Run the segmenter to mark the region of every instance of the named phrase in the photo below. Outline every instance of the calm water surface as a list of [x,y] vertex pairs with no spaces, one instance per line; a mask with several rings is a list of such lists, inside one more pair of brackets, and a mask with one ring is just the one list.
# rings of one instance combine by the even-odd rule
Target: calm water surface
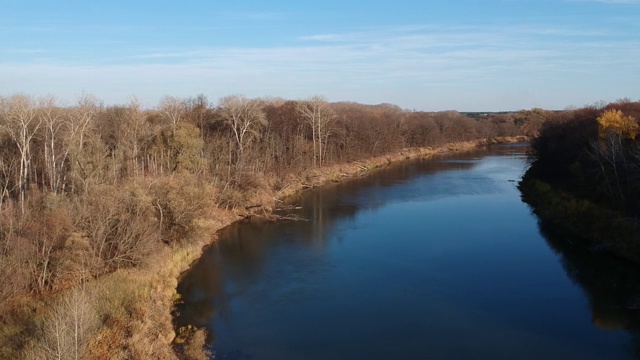
[[306,193],[295,201],[303,209],[292,211],[308,221],[273,223],[241,223],[224,230],[222,236],[182,278],[178,289],[185,299],[176,319],[177,326],[189,324],[206,327],[210,333],[208,341],[219,359],[640,359],[639,315],[640,301],[640,273],[637,266],[577,247],[575,240],[539,223],[526,204],[522,203],[516,185],[526,168],[525,145],[500,145],[485,150],[428,160],[422,159],[395,165],[369,176]]

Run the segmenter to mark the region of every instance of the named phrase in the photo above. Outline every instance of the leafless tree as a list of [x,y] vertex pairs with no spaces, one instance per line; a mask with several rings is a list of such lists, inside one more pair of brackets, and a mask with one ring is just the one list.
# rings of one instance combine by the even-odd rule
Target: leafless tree
[[159,230],[155,221],[153,204],[140,198],[140,194],[135,193],[135,189],[119,189],[113,186],[102,185],[95,188],[78,200],[77,207],[78,218],[76,226],[90,241],[95,257],[103,261],[105,271],[138,265],[152,250],[158,239]]
[[306,100],[299,102],[298,109],[305,119],[312,130],[313,150],[313,165],[322,166],[325,161],[326,144],[332,132],[332,126],[336,118],[328,103],[324,97],[317,95]]
[[15,172],[18,167],[18,163],[17,159],[9,154],[2,154],[0,151],[0,210],[10,199],[10,195],[13,191],[15,187],[12,181]]
[[186,110],[186,106],[185,101],[176,97],[170,96],[164,96],[160,101],[159,106],[159,110],[161,115],[170,125],[174,133],[182,120],[185,114]]
[[65,294],[53,307],[41,326],[38,342],[34,348],[27,351],[27,358],[64,359],[81,359],[85,357],[88,344],[99,322],[96,312],[92,305],[93,302],[84,286],[80,286],[72,290],[69,294]]
[[220,99],[218,109],[221,117],[223,121],[232,131],[237,151],[237,160],[236,164],[242,164],[245,150],[248,145],[255,137],[259,136],[259,129],[266,125],[266,117],[260,101],[248,99],[242,95],[232,95]]
[[608,133],[602,138],[590,141],[590,147],[589,152],[596,161],[604,178],[609,194],[613,201],[625,201],[625,191],[627,187],[623,188],[623,184],[628,184],[628,168],[622,138],[618,133]]
[[51,96],[40,100],[39,107],[39,115],[42,121],[44,132],[44,141],[43,152],[46,176],[47,176],[49,190],[55,194],[62,190],[64,178],[64,168],[70,148],[62,146],[65,142],[65,137],[69,135],[67,127],[68,123],[65,118],[64,109],[57,105],[57,100]]
[[189,98],[185,100],[185,104],[188,111],[188,116],[194,124],[198,127],[200,131],[201,137],[204,141],[206,130],[206,123],[211,113],[209,101],[207,97],[203,94],[199,94],[195,97]]
[[31,167],[31,148],[32,140],[41,125],[41,121],[37,114],[37,106],[35,101],[32,97],[21,94],[17,94],[5,99],[0,99],[0,126],[4,132],[8,134],[14,142],[18,149],[20,156],[20,160],[18,182],[18,196],[20,200],[22,214],[24,212],[24,203]]
[[105,109],[101,114],[99,125],[98,125],[102,140],[106,143],[108,150],[112,157],[117,158],[120,164],[122,175],[138,175],[142,165],[139,161],[142,150],[153,137],[154,133],[150,125],[147,121],[145,113],[139,100],[135,97],[130,100],[128,104],[123,106],[112,106]]
[[70,166],[69,173],[73,181],[69,181],[72,193],[77,192],[79,184],[83,190],[87,192],[87,188],[90,178],[99,176],[100,158],[107,155],[101,152],[96,154],[96,148],[102,147],[102,142],[98,139],[95,130],[96,120],[97,116],[102,109],[102,103],[95,97],[84,93],[78,100],[76,106],[71,108],[65,120],[66,129],[68,133],[65,137],[64,149],[67,155]]

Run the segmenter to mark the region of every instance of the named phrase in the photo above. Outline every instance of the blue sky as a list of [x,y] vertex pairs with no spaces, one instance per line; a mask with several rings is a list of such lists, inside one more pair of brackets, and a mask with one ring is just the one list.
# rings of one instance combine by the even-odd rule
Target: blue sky
[[320,93],[332,101],[355,101],[363,103],[393,103],[407,109],[477,111],[514,110],[536,107],[557,109],[625,98],[640,100],[640,0],[520,0],[352,1],[229,0],[167,1],[78,0],[58,1],[0,0],[0,95],[22,92],[37,96],[52,94],[70,102],[83,92],[93,93],[108,104],[126,103],[133,94],[152,107],[164,95],[184,97],[203,93],[213,101],[230,94],[244,94],[251,97],[269,96],[299,99]]

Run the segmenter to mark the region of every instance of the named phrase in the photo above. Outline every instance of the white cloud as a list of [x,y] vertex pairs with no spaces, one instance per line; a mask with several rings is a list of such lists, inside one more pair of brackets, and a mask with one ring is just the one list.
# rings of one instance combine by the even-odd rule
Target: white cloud
[[44,59],[35,54],[30,63],[0,60],[0,80],[5,90],[54,93],[71,99],[83,90],[95,93],[108,102],[123,102],[134,93],[151,105],[164,94],[186,96],[203,92],[213,97],[242,92],[250,96],[281,96],[289,98],[301,98],[317,93],[326,94],[331,100],[351,100],[371,103],[390,102],[416,109],[500,110],[534,107],[562,108],[567,105],[580,105],[607,97],[614,98],[634,95],[637,88],[629,75],[639,73],[640,39],[618,40],[606,31],[592,29],[588,31],[568,26],[537,26],[531,25],[477,27],[469,26],[448,27],[425,25],[366,29],[362,31],[304,36],[291,46],[242,48],[226,47],[171,48],[139,49],[124,55],[117,54],[99,59],[90,58],[71,60],[64,57]]

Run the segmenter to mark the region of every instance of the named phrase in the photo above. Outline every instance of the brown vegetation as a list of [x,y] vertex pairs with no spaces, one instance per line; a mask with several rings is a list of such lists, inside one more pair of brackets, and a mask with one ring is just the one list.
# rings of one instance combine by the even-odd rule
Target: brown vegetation
[[[52,97],[38,99],[21,94],[0,98],[0,330],[0,357],[67,358],[175,358],[169,345],[173,338],[170,311],[177,276],[210,240],[211,231],[258,210],[267,213],[276,205],[276,199],[306,187],[311,187],[399,159],[448,149],[436,147],[455,142],[474,147],[474,140],[536,132],[544,112],[490,115],[475,119],[453,111],[438,113],[408,111],[386,104],[371,106],[352,103],[330,103],[318,96],[306,100],[250,99],[238,95],[225,97],[213,107],[203,95],[187,99],[164,97],[156,109],[144,110],[136,100],[117,106],[104,106],[98,99],[84,94],[74,106],[63,107]],[[191,354],[203,335],[199,332],[187,351]],[[356,162],[373,158],[369,163]]]
[[602,107],[593,106],[552,115],[532,143],[534,151],[532,164],[520,185],[524,198],[544,220],[575,233],[601,250],[606,250],[636,261],[640,261],[640,238],[637,230],[640,225],[640,142],[637,138],[640,116],[640,102],[622,100]]

